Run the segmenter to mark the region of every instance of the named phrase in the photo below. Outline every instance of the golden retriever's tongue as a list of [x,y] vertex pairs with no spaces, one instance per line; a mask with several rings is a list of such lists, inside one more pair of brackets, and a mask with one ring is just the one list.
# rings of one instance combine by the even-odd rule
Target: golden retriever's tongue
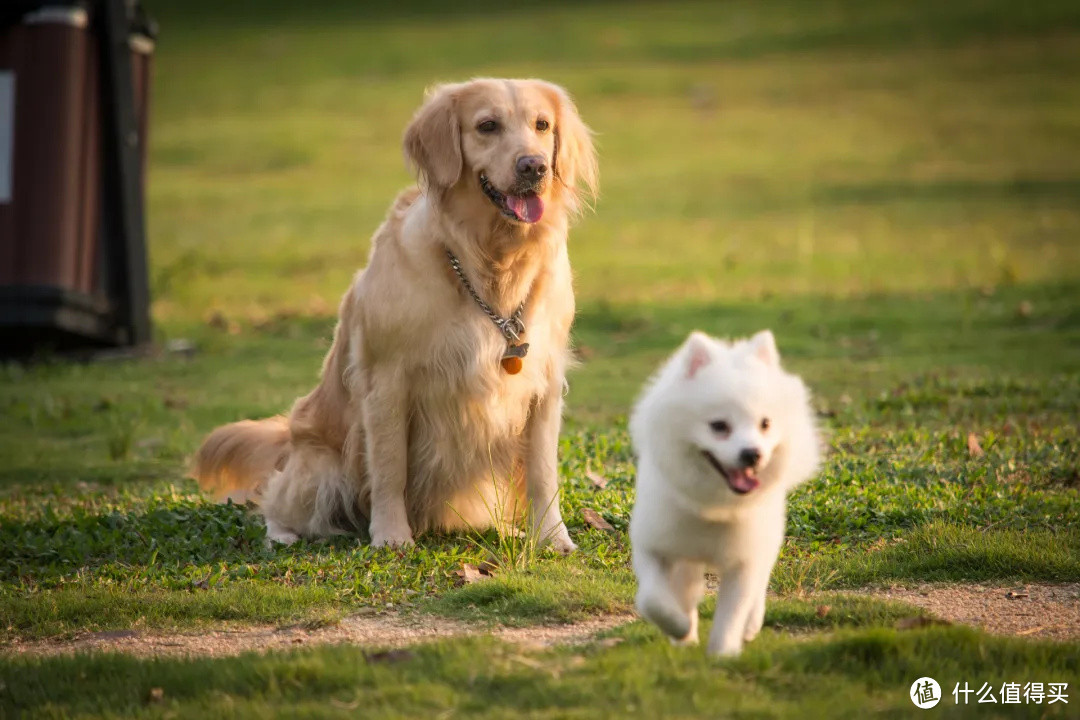
[[729,470],[727,474],[730,487],[736,492],[741,494],[750,492],[758,486],[759,482],[756,477],[741,469],[739,470]]
[[541,198],[536,195],[520,196],[506,195],[506,202],[507,206],[515,215],[519,220],[528,223],[534,223],[540,220],[543,214],[544,208],[544,204]]

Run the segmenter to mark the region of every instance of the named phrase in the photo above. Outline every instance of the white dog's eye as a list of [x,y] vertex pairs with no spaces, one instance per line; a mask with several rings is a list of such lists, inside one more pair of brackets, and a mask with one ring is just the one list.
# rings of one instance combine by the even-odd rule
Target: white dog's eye
[[716,433],[724,435],[730,434],[731,430],[729,423],[723,420],[716,420],[709,423],[711,429]]
[[760,424],[761,431],[766,431],[770,429],[771,423],[769,418],[763,418]]
[[538,119],[535,124],[536,130],[540,132],[544,132],[548,130],[550,126],[548,121],[543,119]]
[[498,122],[494,120],[487,120],[477,124],[477,130],[483,134],[488,134],[496,132],[499,128]]

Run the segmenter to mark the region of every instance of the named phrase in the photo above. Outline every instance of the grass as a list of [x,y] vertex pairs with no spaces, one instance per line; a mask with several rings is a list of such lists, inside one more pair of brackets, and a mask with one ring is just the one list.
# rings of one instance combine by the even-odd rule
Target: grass
[[[361,649],[338,648],[238,660],[0,659],[0,713],[190,715],[345,714],[355,698],[374,716],[436,714],[568,716],[738,714],[846,716],[865,708],[903,716],[909,681],[928,673],[943,681],[1077,679],[1076,647],[1002,640],[952,627],[897,633],[891,626],[904,609],[833,598],[830,618],[818,619],[803,595],[875,583],[1080,581],[1080,206],[1079,13],[1072,2],[933,2],[786,2],[550,4],[497,13],[471,6],[364,4],[148,2],[162,24],[154,87],[148,213],[156,337],[194,341],[196,353],[83,365],[45,358],[34,366],[0,365],[0,642],[130,628],[191,630],[226,623],[325,623],[370,606],[524,625],[627,610],[633,594],[626,533],[635,476],[624,418],[645,377],[692,328],[734,336],[772,327],[787,365],[808,381],[832,447],[823,472],[794,495],[765,635],[738,663],[716,664],[669,649],[649,627],[631,625],[619,646],[527,652],[482,639],[420,647],[401,664],[364,663]],[[374,550],[350,537],[266,549],[259,520],[241,508],[210,504],[183,475],[186,459],[206,432],[221,422],[278,413],[312,386],[329,340],[337,298],[368,253],[368,239],[397,190],[412,181],[399,156],[400,133],[428,83],[484,74],[542,76],[566,84],[599,137],[603,198],[570,238],[580,309],[573,333],[582,365],[573,373],[560,455],[564,513],[580,552],[566,559],[541,551],[521,570],[457,588],[455,571],[507,538],[430,535],[408,551]],[[592,530],[581,517],[586,506],[609,520],[615,532]],[[165,688],[165,704],[144,704],[150,687]],[[975,433],[983,454],[968,450],[968,434]],[[610,480],[597,490],[587,471]]]
[[[254,717],[303,715],[386,718],[452,716],[502,718],[527,708],[528,717],[858,717],[869,709],[890,717],[908,716],[913,709],[906,692],[912,680],[927,673],[927,658],[931,656],[950,716],[986,717],[987,706],[956,704],[950,693],[955,683],[994,684],[1044,678],[1074,684],[1080,677],[1076,655],[1060,645],[988,637],[964,628],[931,628],[917,631],[833,629],[794,643],[784,634],[769,631],[738,660],[718,663],[670,646],[651,629],[638,624],[620,633],[618,645],[542,651],[526,650],[487,639],[470,639],[425,645],[403,653],[373,656],[351,645],[223,660],[138,660],[119,655],[17,660],[0,669],[0,681],[7,690],[0,698],[0,708],[35,710],[28,717],[111,714],[139,717]],[[994,706],[997,714],[1037,717],[1067,717],[1069,705]]]

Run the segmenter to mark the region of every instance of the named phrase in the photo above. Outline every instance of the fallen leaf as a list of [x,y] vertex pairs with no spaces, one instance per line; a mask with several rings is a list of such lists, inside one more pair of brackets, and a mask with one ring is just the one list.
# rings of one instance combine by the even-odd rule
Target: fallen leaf
[[164,699],[164,692],[162,687],[152,687],[148,694],[148,702],[153,703],[161,703]]
[[1041,625],[1022,630],[1016,633],[1017,636],[1025,636],[1034,634],[1047,628]]
[[587,524],[596,529],[607,532],[614,532],[614,527],[609,523],[598,513],[590,508],[582,508],[582,516]]
[[609,481],[606,477],[590,470],[587,470],[585,474],[586,476],[592,483],[596,489],[604,489],[607,485]]
[[493,557],[489,557],[480,563],[477,567],[481,574],[488,576],[492,576],[498,571],[497,559]]
[[1010,591],[1006,593],[1006,597],[1010,599],[1021,599],[1028,598],[1029,594],[1026,592],[1018,592]]
[[482,572],[480,568],[471,563],[462,563],[461,569],[453,571],[459,580],[459,584],[470,584],[490,577],[490,575]]
[[1017,314],[1021,317],[1027,318],[1032,315],[1034,308],[1032,302],[1028,300],[1025,300],[1020,302],[1017,308]]
[[970,457],[983,457],[984,452],[975,433],[972,432],[968,434],[967,441],[967,446]]
[[816,609],[816,613],[817,617],[822,618],[827,616],[831,610],[831,606],[827,605],[819,605]]
[[371,653],[365,655],[365,660],[369,663],[397,663],[412,659],[415,655],[411,650],[405,649],[395,649]]

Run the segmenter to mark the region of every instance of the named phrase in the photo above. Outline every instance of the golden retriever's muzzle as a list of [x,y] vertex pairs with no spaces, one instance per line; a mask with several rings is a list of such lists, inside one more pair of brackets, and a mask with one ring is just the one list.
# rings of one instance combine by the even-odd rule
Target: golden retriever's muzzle
[[539,194],[543,191],[549,168],[545,158],[540,155],[529,155],[518,158],[515,165],[515,183],[505,192],[498,190],[482,172],[479,177],[481,189],[504,216],[512,220],[531,224],[537,222],[543,217],[544,203]]

